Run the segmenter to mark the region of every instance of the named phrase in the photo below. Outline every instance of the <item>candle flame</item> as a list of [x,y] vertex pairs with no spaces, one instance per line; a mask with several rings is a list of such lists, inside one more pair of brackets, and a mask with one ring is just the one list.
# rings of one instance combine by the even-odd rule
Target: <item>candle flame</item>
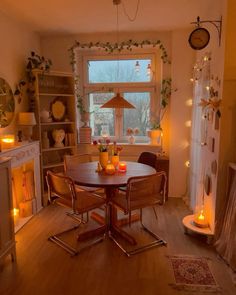
[[4,138],[3,137],[2,142],[9,143],[13,143],[14,141],[14,139],[12,138]]
[[198,217],[199,220],[205,220],[205,218],[203,210],[202,211],[201,209],[200,214]]
[[13,216],[17,216],[19,213],[19,209],[15,208],[13,210]]

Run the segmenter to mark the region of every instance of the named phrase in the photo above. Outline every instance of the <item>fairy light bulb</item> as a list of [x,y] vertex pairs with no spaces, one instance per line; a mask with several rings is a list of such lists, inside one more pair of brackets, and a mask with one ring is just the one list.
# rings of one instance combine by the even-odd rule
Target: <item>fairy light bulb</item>
[[140,66],[139,61],[136,61],[135,66],[135,72],[137,75],[140,71]]
[[190,166],[190,161],[189,160],[185,162],[185,165],[188,169]]
[[151,65],[150,62],[147,66],[146,72],[147,74],[147,76],[151,76]]

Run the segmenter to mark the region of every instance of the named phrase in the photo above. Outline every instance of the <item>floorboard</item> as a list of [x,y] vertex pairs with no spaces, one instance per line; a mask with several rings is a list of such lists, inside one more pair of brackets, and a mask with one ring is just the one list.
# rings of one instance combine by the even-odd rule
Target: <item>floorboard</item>
[[70,226],[74,222],[64,214],[64,209],[54,206],[46,207],[16,234],[17,248],[17,263],[13,264],[8,257],[0,267],[0,294],[48,295],[50,294],[63,295],[77,294],[82,295],[135,295],[139,294],[146,295],[162,295],[183,294],[188,295],[188,292],[175,291],[169,284],[173,282],[173,274],[167,256],[175,254],[194,255],[209,257],[212,271],[222,290],[222,294],[229,295],[236,295],[236,289],[233,284],[230,271],[226,265],[219,259],[212,246],[207,245],[203,239],[184,234],[182,223],[182,218],[190,213],[181,199],[170,198],[164,206],[158,208],[158,220],[156,221],[152,209],[144,211],[144,220],[151,228],[167,241],[167,247],[158,247],[129,258],[124,255],[111,240],[107,239],[101,243],[88,249],[77,256],[72,258],[59,247],[47,240],[50,235]]

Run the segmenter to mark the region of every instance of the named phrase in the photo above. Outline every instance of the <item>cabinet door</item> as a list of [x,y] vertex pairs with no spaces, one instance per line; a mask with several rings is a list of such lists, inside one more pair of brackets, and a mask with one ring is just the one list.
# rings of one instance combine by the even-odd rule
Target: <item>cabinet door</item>
[[14,228],[12,210],[12,193],[10,167],[10,161],[5,161],[0,164],[0,186],[1,190],[0,195],[0,258],[5,255],[9,253],[14,253],[13,247],[15,247],[14,242]]

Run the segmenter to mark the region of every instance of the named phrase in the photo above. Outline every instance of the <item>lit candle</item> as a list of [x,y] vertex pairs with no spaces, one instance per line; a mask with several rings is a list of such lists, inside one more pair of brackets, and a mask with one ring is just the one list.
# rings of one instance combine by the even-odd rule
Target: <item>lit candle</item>
[[13,210],[14,224],[16,225],[18,223],[19,217],[19,209],[18,208],[14,208]]
[[204,227],[208,227],[207,217],[206,219],[206,217],[203,209],[201,209],[200,212],[198,212],[195,216],[194,223],[196,226],[204,228]]
[[1,146],[2,150],[7,149],[13,148],[15,144],[15,140],[14,135],[4,135],[1,139]]
[[105,171],[106,173],[111,175],[115,173],[115,167],[112,163],[108,163],[106,166]]
[[127,168],[127,166],[126,162],[119,162],[119,171],[122,172],[126,172]]

